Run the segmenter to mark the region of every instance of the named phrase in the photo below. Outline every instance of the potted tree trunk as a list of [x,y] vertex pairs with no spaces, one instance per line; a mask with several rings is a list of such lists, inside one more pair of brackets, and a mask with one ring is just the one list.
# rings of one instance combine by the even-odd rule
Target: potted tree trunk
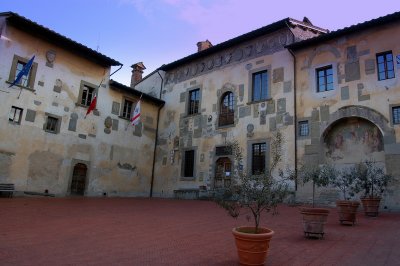
[[358,192],[362,192],[361,202],[366,216],[370,216],[374,217],[378,216],[381,197],[385,190],[390,180],[394,177],[385,173],[384,169],[375,162],[370,160],[368,160],[358,164],[357,169],[358,175],[356,181],[356,188]]
[[316,238],[323,238],[324,234],[324,226],[326,222],[329,213],[329,209],[323,208],[315,208],[315,188],[328,186],[330,181],[331,177],[337,175],[336,170],[332,166],[325,164],[320,165],[303,165],[298,172],[298,176],[303,184],[310,182],[312,182],[312,207],[301,207],[300,212],[303,217],[303,225],[304,233],[305,237]]
[[274,211],[278,204],[282,202],[288,193],[288,186],[282,170],[277,170],[278,163],[283,159],[281,149],[283,137],[279,131],[271,140],[271,156],[270,167],[262,173],[255,175],[246,173],[241,166],[243,155],[239,143],[235,140],[228,145],[234,156],[234,170],[231,187],[222,192],[216,193],[215,198],[217,203],[226,209],[231,216],[236,218],[243,213],[250,213],[253,218],[254,222],[253,226],[241,226],[231,229],[234,236],[240,263],[244,265],[263,265],[266,259],[270,241],[274,233],[272,229],[261,226],[260,222],[262,213],[272,211],[273,214],[277,212]]
[[341,195],[342,199],[336,201],[336,205],[338,209],[339,218],[340,224],[347,224],[354,225],[356,221],[357,210],[360,204],[359,201],[351,200],[355,195],[355,181],[358,175],[357,167],[349,167],[351,168],[346,168],[341,171],[336,175],[331,176],[331,181],[330,183],[341,191]]

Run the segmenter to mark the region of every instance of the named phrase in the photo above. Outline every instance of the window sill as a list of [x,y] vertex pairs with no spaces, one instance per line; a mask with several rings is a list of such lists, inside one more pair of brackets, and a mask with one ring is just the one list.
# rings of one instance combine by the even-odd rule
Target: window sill
[[195,114],[186,114],[185,116],[186,118],[200,116],[201,114],[202,113],[197,113]]
[[219,126],[215,129],[218,129],[216,130],[221,129],[233,128],[237,125],[233,124],[228,124],[230,125],[225,125],[221,126],[217,125]]
[[180,181],[194,181],[197,179],[194,177],[182,177],[181,176]]
[[118,116],[118,118],[128,121],[130,121],[130,118],[127,118],[122,116]]
[[273,98],[266,98],[266,99],[255,101],[253,101],[247,102],[247,105],[258,104],[258,103],[269,102],[273,100]]
[[44,130],[45,132],[53,134],[58,134],[58,132],[46,130]]
[[8,123],[9,121],[9,124],[18,126],[21,125],[21,122],[17,122],[11,121],[9,119]]
[[[12,86],[16,86],[22,89],[25,89],[32,92],[36,92],[36,90],[32,88],[23,86],[18,84],[16,84]],[[7,81],[6,82],[6,83],[11,85],[13,82]]]

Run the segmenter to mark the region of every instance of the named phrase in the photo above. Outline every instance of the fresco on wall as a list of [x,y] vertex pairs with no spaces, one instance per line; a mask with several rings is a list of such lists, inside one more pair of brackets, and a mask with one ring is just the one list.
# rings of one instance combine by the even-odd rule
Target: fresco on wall
[[366,120],[357,118],[352,118],[350,119],[346,119],[333,126],[325,138],[325,153],[327,158],[337,163],[356,163],[368,159],[372,159],[376,161],[380,161],[384,160],[383,141],[382,135],[379,129],[372,123]]

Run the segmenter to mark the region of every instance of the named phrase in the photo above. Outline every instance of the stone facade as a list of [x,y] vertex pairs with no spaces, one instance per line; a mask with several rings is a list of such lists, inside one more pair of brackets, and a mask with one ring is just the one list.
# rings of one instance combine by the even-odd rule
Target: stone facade
[[[296,121],[307,121],[310,128],[309,134],[305,136],[297,136],[298,156],[299,164],[304,162],[311,161],[318,163],[334,163],[339,169],[365,160],[373,160],[385,167],[387,172],[392,173],[398,178],[398,167],[393,163],[400,154],[400,126],[393,123],[394,107],[400,106],[400,70],[399,66],[400,52],[399,37],[400,29],[398,19],[393,22],[375,26],[350,33],[302,47],[294,46],[294,52],[297,64],[296,69]],[[400,210],[400,186],[398,181],[393,181],[384,197],[383,207]],[[320,68],[331,67],[333,74],[333,85],[330,90],[319,91],[317,74]],[[380,78],[379,72],[384,70],[378,66],[378,57],[383,53],[389,54],[389,63],[391,57],[394,61],[385,67],[395,75],[390,74],[385,78]],[[319,189],[317,194],[319,202],[332,204],[340,196],[336,193],[327,203],[326,196],[328,192],[332,195],[332,189]],[[299,186],[297,194],[299,201],[310,201],[310,187]]]
[[[65,46],[68,40],[58,42],[46,41],[40,37],[40,31],[35,35],[31,35],[14,26],[13,21],[15,14],[11,14],[7,19],[3,20],[3,34],[10,40],[0,39],[0,183],[14,183],[19,195],[25,192],[48,193],[66,197],[76,191],[72,187],[78,183],[83,187],[80,191],[87,196],[148,196],[150,192],[151,168],[147,165],[152,164],[158,106],[143,96],[142,110],[146,115],[144,123],[136,126],[131,126],[129,120],[121,117],[124,99],[129,99],[133,102],[137,101],[140,94],[133,94],[128,91],[123,91],[110,84],[109,78],[111,66],[121,64],[81,45],[77,48],[87,51],[90,56],[86,57]],[[9,77],[16,72],[12,63],[16,55],[26,61],[30,59],[34,55],[35,74],[31,69],[30,79],[35,78],[33,85],[28,87],[16,85],[9,87],[13,79]],[[88,107],[81,104],[82,85],[89,85],[98,90],[96,109],[85,117]],[[48,121],[49,117],[56,119],[53,129]],[[152,151],[147,153],[142,150]]]

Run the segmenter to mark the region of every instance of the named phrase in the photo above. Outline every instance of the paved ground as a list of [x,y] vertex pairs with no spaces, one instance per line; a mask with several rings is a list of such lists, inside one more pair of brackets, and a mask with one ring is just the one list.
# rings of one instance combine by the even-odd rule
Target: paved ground
[[[212,202],[156,199],[97,198],[15,198],[11,199],[1,198],[0,203],[0,265],[237,265],[237,257],[231,230],[234,226],[249,224],[244,216],[236,220],[227,215],[225,211]],[[301,218],[297,207],[280,206],[278,215],[265,217],[263,224],[276,232],[271,242],[266,265],[400,265],[400,213],[383,213],[377,218],[367,218],[361,212],[356,226],[343,226],[338,223],[336,210],[332,209],[325,231],[326,235],[324,240],[304,239],[302,229]]]

